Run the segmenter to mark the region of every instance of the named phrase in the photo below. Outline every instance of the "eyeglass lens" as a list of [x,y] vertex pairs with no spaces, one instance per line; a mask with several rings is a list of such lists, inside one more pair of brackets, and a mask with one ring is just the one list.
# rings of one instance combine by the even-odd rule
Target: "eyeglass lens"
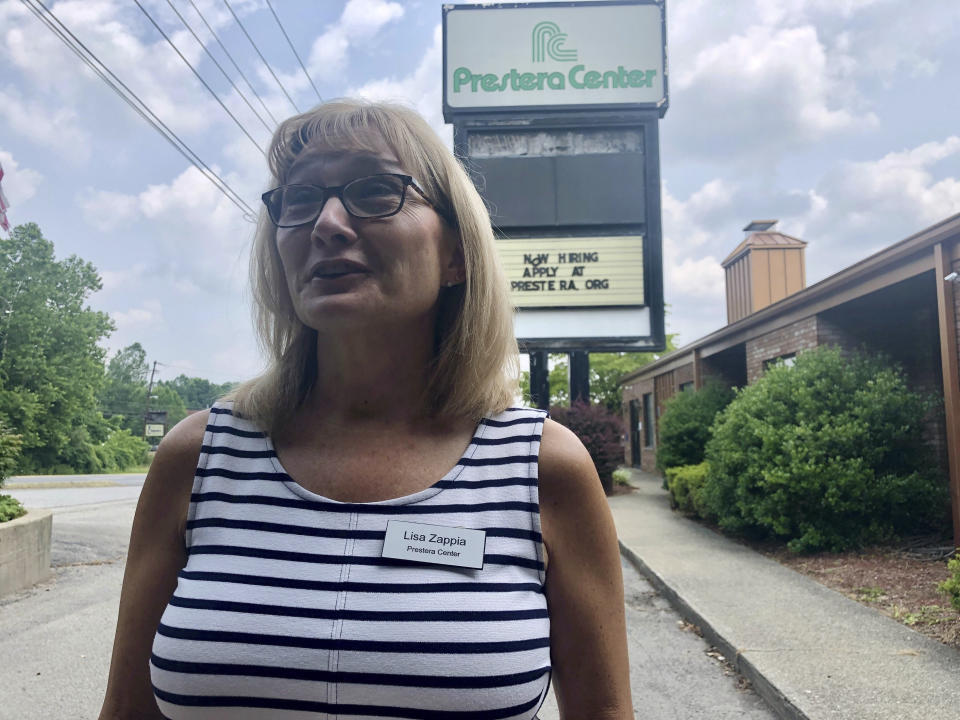
[[[343,187],[340,196],[348,212],[359,217],[372,217],[389,215],[398,211],[402,205],[406,183],[403,177],[391,175],[375,175],[354,180]],[[330,193],[327,189],[302,185],[284,186],[273,200],[272,209],[277,224],[284,226],[299,225],[315,221]]]

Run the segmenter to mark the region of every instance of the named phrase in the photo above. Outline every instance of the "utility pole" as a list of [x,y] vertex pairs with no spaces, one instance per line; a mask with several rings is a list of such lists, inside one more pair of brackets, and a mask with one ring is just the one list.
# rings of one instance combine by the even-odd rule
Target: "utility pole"
[[146,436],[146,427],[149,421],[150,403],[156,369],[158,362],[154,360],[146,398],[146,403],[144,417],[144,436]]

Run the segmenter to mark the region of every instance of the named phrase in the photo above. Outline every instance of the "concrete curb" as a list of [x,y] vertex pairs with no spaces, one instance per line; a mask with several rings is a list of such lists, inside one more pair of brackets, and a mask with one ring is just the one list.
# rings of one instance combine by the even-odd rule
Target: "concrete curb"
[[657,573],[651,568],[630,548],[619,540],[620,552],[651,584],[674,608],[686,621],[698,627],[707,641],[718,649],[731,663],[737,671],[749,680],[756,691],[773,710],[784,720],[810,720],[810,718],[792,703],[788,697],[766,678],[758,667],[745,657],[724,637],[718,632],[708,620],[686,601]]
[[47,579],[50,575],[52,524],[52,512],[48,510],[31,510],[19,518],[0,524],[0,597],[31,586]]

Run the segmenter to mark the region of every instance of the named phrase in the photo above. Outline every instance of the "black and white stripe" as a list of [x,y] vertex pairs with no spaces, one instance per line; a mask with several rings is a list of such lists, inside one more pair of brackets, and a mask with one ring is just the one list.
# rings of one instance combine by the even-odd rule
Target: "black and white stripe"
[[[187,527],[188,560],[157,630],[151,661],[151,676],[159,708],[169,720],[252,719],[468,718],[533,720],[546,692],[550,679],[549,621],[543,589],[544,573],[537,481],[537,462],[544,413],[519,407],[481,421],[468,449],[455,467],[431,487],[409,496],[376,503],[343,503],[323,498],[298,485],[282,468],[269,439],[250,422],[232,414],[229,403],[212,408],[192,492]],[[484,568],[479,570],[399,561],[381,557],[386,524],[391,519],[485,530]]]

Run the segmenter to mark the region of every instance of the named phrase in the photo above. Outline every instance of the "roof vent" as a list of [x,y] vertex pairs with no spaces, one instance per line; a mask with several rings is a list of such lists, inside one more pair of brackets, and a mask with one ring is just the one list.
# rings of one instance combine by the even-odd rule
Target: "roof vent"
[[772,220],[754,220],[749,223],[743,229],[746,234],[749,234],[753,232],[776,231],[776,227],[778,223],[778,220],[774,219]]

